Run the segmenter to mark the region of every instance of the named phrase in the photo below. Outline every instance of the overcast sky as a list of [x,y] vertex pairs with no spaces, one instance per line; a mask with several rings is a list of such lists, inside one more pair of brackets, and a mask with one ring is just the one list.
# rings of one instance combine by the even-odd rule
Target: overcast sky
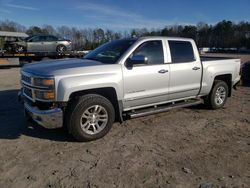
[[236,22],[241,21],[250,21],[250,0],[198,0],[136,0],[80,0],[0,0],[0,20],[8,19],[19,23],[26,26],[36,25],[40,26],[46,24],[50,24],[54,26],[66,25],[69,26],[75,26],[80,28],[93,27],[98,27],[107,28],[115,30],[125,30],[133,28],[141,28],[145,27],[149,29],[154,28],[161,28],[167,25],[178,24],[195,24],[201,21],[213,24],[224,19],[231,20]]

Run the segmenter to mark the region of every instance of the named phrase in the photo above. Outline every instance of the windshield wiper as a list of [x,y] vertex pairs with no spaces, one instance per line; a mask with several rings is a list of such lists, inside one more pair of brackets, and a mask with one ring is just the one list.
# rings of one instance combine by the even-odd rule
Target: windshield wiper
[[93,60],[97,60],[94,58],[88,58],[84,57],[83,59]]
[[91,60],[100,62],[104,64],[115,64],[113,63],[117,61],[111,62],[105,61],[101,59],[98,59],[90,57],[83,57],[83,59]]
[[84,59],[90,60],[99,61],[98,59],[92,58],[85,58],[84,56],[83,60]]

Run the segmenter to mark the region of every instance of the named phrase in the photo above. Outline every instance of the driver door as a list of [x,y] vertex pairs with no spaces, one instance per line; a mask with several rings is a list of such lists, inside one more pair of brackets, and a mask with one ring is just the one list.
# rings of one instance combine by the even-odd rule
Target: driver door
[[27,48],[28,52],[44,52],[44,46],[45,36],[36,36],[32,38],[28,41],[27,46],[28,46]]
[[58,39],[56,37],[52,36],[46,36],[46,38],[44,44],[44,51],[49,52],[55,52],[56,50],[57,45],[57,41]]
[[156,40],[152,41],[147,41],[141,44],[130,56],[139,55],[143,56],[147,59],[147,63],[141,64],[132,65],[132,67],[125,66],[123,67],[124,87],[124,99],[123,103],[125,110],[136,109],[134,108],[145,106],[162,102],[168,100],[169,76],[169,65],[165,63],[164,57],[163,44],[162,40]]

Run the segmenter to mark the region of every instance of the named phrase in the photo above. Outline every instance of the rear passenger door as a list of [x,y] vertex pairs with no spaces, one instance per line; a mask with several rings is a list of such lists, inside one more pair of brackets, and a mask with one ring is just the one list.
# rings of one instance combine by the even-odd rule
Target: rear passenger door
[[190,41],[168,40],[169,49],[170,49],[171,58],[172,62],[170,64],[170,72],[169,95],[169,100],[179,99],[189,97],[193,97],[197,95],[199,93],[202,73],[202,70],[201,63],[198,57],[195,57],[195,55],[193,47],[195,44]]
[[52,36],[46,36],[46,41],[44,43],[44,48],[46,52],[54,52],[56,51],[57,41],[58,39],[56,37]]
[[148,62],[145,64],[137,64],[132,67],[133,68],[124,66],[123,69],[124,93],[124,104],[125,110],[134,108],[146,105],[167,101],[168,94],[169,74],[169,65],[165,63],[164,57],[164,53],[162,40],[155,40],[149,41],[144,42],[138,46],[130,56],[137,55],[141,55],[147,58]]

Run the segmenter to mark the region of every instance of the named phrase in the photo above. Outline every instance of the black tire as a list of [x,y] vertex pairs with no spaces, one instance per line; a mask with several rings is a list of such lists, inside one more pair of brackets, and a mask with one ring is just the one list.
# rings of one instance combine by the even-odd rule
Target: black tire
[[[109,131],[110,130],[115,119],[115,112],[114,108],[112,104],[109,100],[102,96],[95,94],[87,94],[77,99],[70,104],[69,105],[66,111],[66,125],[69,131],[77,141],[90,141],[98,139],[106,135]],[[107,119],[106,124],[103,129],[99,132],[95,134],[88,134],[85,129],[84,131],[81,124],[82,122],[82,117],[87,110],[93,106],[99,106],[105,109],[107,114]],[[86,122],[88,121],[90,120],[86,120]]]
[[[223,81],[219,80],[215,80],[211,91],[208,96],[207,95],[204,99],[204,103],[208,108],[213,109],[218,109],[223,107],[227,100],[228,94],[228,85]],[[217,92],[219,88],[223,88],[225,92],[225,95],[222,100],[218,99],[216,92]],[[219,103],[218,100],[220,101]]]
[[67,50],[66,46],[62,45],[58,45],[56,48],[56,52],[61,53],[67,52],[65,51]]
[[26,50],[25,46],[20,45],[16,45],[18,46],[15,46],[14,51],[17,53],[22,53],[26,52]]

